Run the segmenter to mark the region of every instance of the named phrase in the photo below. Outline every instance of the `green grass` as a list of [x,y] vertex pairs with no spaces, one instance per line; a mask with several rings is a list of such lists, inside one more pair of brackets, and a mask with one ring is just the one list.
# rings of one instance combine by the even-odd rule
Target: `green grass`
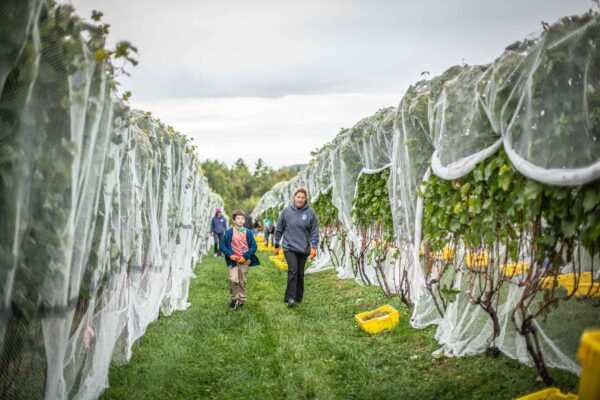
[[[439,347],[434,339],[434,328],[417,330],[410,327],[407,311],[397,299],[387,300],[377,287],[361,287],[352,281],[338,280],[332,270],[306,276],[305,298],[302,305],[289,310],[283,302],[287,273],[276,269],[264,253],[259,255],[263,265],[251,268],[248,280],[248,299],[244,310],[230,311],[226,268],[221,258],[206,257],[196,268],[197,279],[193,280],[190,292],[191,308],[160,319],[149,327],[146,333],[134,347],[132,360],[123,366],[112,365],[109,378],[110,386],[101,399],[195,399],[199,398],[262,399],[500,399],[506,400],[542,388],[535,370],[503,356],[494,359],[483,355],[463,358],[432,358],[430,354]],[[390,304],[401,311],[400,325],[394,330],[373,336],[361,331],[354,320],[354,314],[386,303]],[[562,371],[552,372],[564,389],[574,391],[578,378]]]

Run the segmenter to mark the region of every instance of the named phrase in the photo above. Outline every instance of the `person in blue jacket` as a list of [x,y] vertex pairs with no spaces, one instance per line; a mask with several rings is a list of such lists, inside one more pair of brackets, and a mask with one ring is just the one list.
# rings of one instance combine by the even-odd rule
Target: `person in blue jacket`
[[261,264],[256,256],[257,246],[254,236],[251,230],[244,227],[245,219],[245,215],[243,211],[234,211],[233,216],[234,226],[226,231],[220,243],[220,247],[225,256],[226,264],[229,268],[228,276],[229,280],[231,301],[229,307],[234,310],[243,307],[246,300],[246,288],[247,276],[249,267]]
[[222,214],[221,208],[217,208],[215,214],[212,219],[211,224],[211,233],[213,234],[214,244],[214,257],[221,257],[220,243],[227,228],[227,220]]

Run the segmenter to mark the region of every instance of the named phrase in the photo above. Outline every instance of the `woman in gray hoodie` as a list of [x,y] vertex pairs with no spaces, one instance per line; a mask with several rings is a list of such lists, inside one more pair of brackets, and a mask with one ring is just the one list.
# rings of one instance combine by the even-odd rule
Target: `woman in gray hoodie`
[[280,243],[283,235],[283,246],[284,255],[288,265],[288,280],[284,300],[291,307],[302,302],[304,290],[304,269],[308,256],[311,260],[316,258],[319,239],[318,223],[316,213],[308,204],[308,197],[307,190],[301,186],[294,190],[293,197],[293,203],[285,208],[280,215],[276,227],[274,240],[275,254],[279,253]]

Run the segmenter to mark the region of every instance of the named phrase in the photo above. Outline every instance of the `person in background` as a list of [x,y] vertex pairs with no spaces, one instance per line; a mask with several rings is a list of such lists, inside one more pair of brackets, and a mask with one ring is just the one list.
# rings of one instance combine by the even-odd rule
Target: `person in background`
[[274,240],[275,254],[279,254],[280,242],[283,234],[283,247],[284,255],[288,265],[288,280],[284,300],[290,308],[302,302],[304,291],[304,269],[308,256],[311,260],[316,258],[319,239],[318,223],[316,213],[308,204],[308,198],[307,189],[298,186],[293,193],[293,203],[285,208],[280,214],[277,223]]
[[211,233],[213,234],[214,244],[214,257],[220,257],[221,255],[220,243],[223,236],[227,228],[227,220],[222,214],[222,209],[217,207],[215,214],[212,219],[211,224]]
[[253,230],[253,220],[250,214],[251,213],[244,213],[245,219],[244,227],[249,230]]
[[234,211],[233,215],[234,227],[227,230],[222,239],[220,245],[221,249],[225,256],[226,264],[229,268],[228,276],[229,280],[231,301],[228,307],[234,310],[243,307],[246,300],[246,286],[248,270],[250,266],[260,265],[260,261],[255,254],[257,250],[257,245],[252,231],[244,227],[245,215],[243,211]]
[[258,220],[254,222],[253,227],[253,232],[255,235],[260,232],[262,232],[263,228],[262,225],[262,221]]
[[265,240],[265,244],[268,248],[270,242],[272,246],[273,242],[274,226],[273,221],[272,221],[268,218],[263,221],[263,228],[264,226],[263,232]]

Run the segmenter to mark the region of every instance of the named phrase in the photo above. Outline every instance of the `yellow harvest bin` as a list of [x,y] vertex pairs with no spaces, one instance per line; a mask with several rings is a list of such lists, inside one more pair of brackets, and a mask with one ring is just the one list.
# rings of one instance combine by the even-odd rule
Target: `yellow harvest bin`
[[516,262],[518,263],[502,264],[500,265],[500,269],[503,274],[507,276],[510,276],[519,275],[525,272],[529,269],[529,264],[526,262]]
[[[578,297],[591,296],[600,297],[600,282],[593,282],[592,276],[591,272],[586,272],[579,274],[561,274],[556,277],[556,287],[560,286],[566,289],[569,294],[573,294]],[[543,288],[550,289],[555,285],[553,276],[542,278],[541,283]],[[574,287],[577,279],[577,288]]]
[[489,261],[487,252],[482,252],[480,253],[467,254],[466,257],[466,263],[468,267],[484,267],[488,265]]
[[582,366],[582,371],[580,376],[578,392],[580,400],[595,400],[600,399],[600,329],[595,330],[585,331],[581,338],[579,349],[577,354]]
[[433,254],[434,259],[438,260],[447,261],[452,260],[454,257],[455,252],[454,249],[445,247],[442,250],[437,252]]
[[584,282],[580,281],[575,289],[575,282],[570,281],[561,283],[561,285],[567,290],[569,294],[573,294],[577,297],[584,297],[588,296],[593,297],[600,297],[600,282],[593,283],[589,282]]
[[[577,280],[582,283],[591,283],[592,281],[592,276],[591,272],[584,272],[580,274],[570,273],[572,274],[564,274],[558,275],[557,280],[562,283],[574,283],[576,279],[577,277],[578,279]],[[579,275],[578,277],[576,276]]]
[[[389,305],[385,305],[375,309],[377,310],[363,312],[355,315],[355,319],[361,328],[367,332],[372,334],[380,332],[387,329],[393,329],[399,322],[399,312]],[[387,314],[382,316],[369,319],[369,316],[379,312],[387,312]]]
[[558,388],[551,387],[551,388],[544,389],[540,391],[536,392],[517,398],[517,400],[577,400],[579,396],[572,394],[565,394],[561,392]]
[[[432,256],[435,260],[439,260],[446,261],[453,259],[455,252],[453,248],[444,247],[441,251],[431,253]],[[425,251],[424,246],[420,246],[420,255],[423,256]]]
[[[545,277],[540,280],[541,284],[542,287],[546,289],[552,289],[555,285],[554,281],[554,277]],[[557,281],[556,286],[558,286],[561,284],[558,282]]]
[[273,260],[273,261],[277,268],[288,271],[288,266],[287,262],[277,259]]
[[259,245],[258,247],[257,245],[257,250],[260,251],[274,251],[274,248],[272,247],[268,247]]

